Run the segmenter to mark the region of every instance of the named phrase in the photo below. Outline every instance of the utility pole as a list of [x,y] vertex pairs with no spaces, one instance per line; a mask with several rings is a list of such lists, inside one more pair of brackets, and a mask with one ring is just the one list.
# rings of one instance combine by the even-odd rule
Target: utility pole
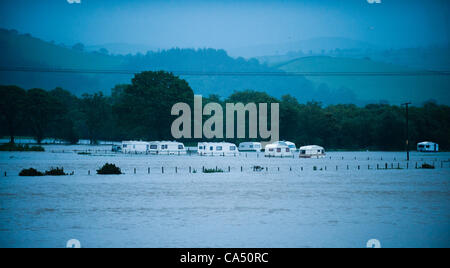
[[406,115],[405,113],[406,123],[406,147],[407,157],[407,161],[410,161],[409,144],[409,105],[413,104],[410,102],[402,104],[402,106],[404,105],[406,109]]

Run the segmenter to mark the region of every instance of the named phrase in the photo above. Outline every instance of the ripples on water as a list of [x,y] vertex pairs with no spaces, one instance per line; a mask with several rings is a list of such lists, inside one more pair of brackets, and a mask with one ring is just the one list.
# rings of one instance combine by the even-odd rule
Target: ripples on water
[[[9,175],[0,179],[0,247],[64,247],[68,239],[76,238],[86,247],[364,247],[368,239],[378,238],[384,246],[399,247],[449,247],[450,199],[450,162],[443,169],[427,170],[367,170],[367,166],[382,166],[385,162],[405,165],[402,153],[372,153],[350,152],[345,153],[330,153],[331,159],[314,160],[257,158],[254,154],[239,157],[213,158],[192,156],[180,157],[127,155],[101,156],[83,156],[67,153],[0,153],[0,173],[6,171]],[[33,167],[42,170],[62,165],[67,172],[75,171],[75,176],[26,178],[16,176],[21,168]],[[94,170],[107,162],[114,162],[128,174],[119,176],[96,176]],[[413,162],[432,161],[449,160],[450,154],[413,154]],[[232,173],[214,174],[188,174],[189,165],[200,172],[202,167],[232,169]],[[269,172],[252,172],[252,165],[268,166]],[[327,167],[327,171],[313,171],[312,166]],[[161,174],[160,167],[165,165],[165,174]],[[147,174],[147,167],[151,167],[151,174]],[[87,176],[87,170],[91,170],[91,176]],[[242,165],[245,172],[239,172]]]

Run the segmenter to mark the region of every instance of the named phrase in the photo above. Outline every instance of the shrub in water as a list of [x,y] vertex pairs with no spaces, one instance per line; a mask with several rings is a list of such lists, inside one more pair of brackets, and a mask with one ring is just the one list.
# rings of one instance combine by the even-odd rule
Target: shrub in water
[[422,164],[421,168],[424,169],[432,169],[436,168],[432,165],[424,163],[425,164]]
[[44,176],[44,174],[43,173],[36,170],[37,169],[30,168],[28,169],[23,169],[19,174],[19,176]]
[[258,172],[260,172],[264,170],[264,168],[260,166],[254,166],[253,169],[253,171]]
[[203,169],[203,173],[223,173],[224,171],[222,169],[216,168],[214,169]]
[[48,176],[64,176],[69,175],[65,173],[63,168],[51,168],[50,170],[45,172],[45,175]]
[[122,174],[121,169],[116,166],[113,164],[106,163],[101,169],[97,170],[97,174],[102,175],[118,175]]

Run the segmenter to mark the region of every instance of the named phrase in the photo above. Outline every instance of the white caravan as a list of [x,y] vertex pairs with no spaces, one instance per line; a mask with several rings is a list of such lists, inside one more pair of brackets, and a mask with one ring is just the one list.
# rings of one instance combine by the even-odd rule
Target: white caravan
[[150,148],[150,144],[148,142],[138,141],[123,141],[122,144],[121,149],[123,153],[137,153],[135,154],[142,153],[148,153],[148,152]]
[[239,144],[239,151],[242,152],[261,152],[262,148],[262,144],[258,142],[244,142]]
[[438,152],[439,150],[439,145],[435,143],[431,142],[422,142],[417,144],[417,151],[420,152]]
[[300,147],[299,151],[300,151],[299,157],[302,158],[324,158],[326,154],[325,155],[325,151],[323,147],[315,145],[310,145],[308,146],[304,146]]
[[203,156],[237,156],[239,152],[236,145],[235,144],[223,142],[219,143],[208,143],[204,142],[206,143],[198,143],[198,148],[197,146],[198,154],[198,155]]
[[286,142],[282,141],[278,141],[278,142],[273,143],[265,146],[265,157],[293,157],[293,153]]
[[285,141],[285,142],[288,146],[292,152],[296,152],[297,149],[295,143],[289,142],[290,141]]
[[187,153],[186,149],[183,143],[178,142],[174,141],[157,141],[153,142],[150,142],[150,148],[149,152],[150,154],[169,155],[186,155]]

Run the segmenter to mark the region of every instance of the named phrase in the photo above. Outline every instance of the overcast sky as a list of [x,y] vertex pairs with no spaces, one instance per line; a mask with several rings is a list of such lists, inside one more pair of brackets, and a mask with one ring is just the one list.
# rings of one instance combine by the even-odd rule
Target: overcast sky
[[98,45],[112,43],[144,44],[153,47],[199,47],[230,48],[269,44],[285,43],[319,37],[344,37],[367,42],[384,47],[407,47],[449,43],[449,0],[383,0],[378,4],[367,3],[375,0],[354,0],[254,1],[250,0],[204,1],[191,1],[97,0],[83,0],[79,3],[71,3],[79,0],[0,0],[0,28],[16,29],[23,33],[28,33],[48,41],[52,40],[69,44],[80,42],[90,45]]

